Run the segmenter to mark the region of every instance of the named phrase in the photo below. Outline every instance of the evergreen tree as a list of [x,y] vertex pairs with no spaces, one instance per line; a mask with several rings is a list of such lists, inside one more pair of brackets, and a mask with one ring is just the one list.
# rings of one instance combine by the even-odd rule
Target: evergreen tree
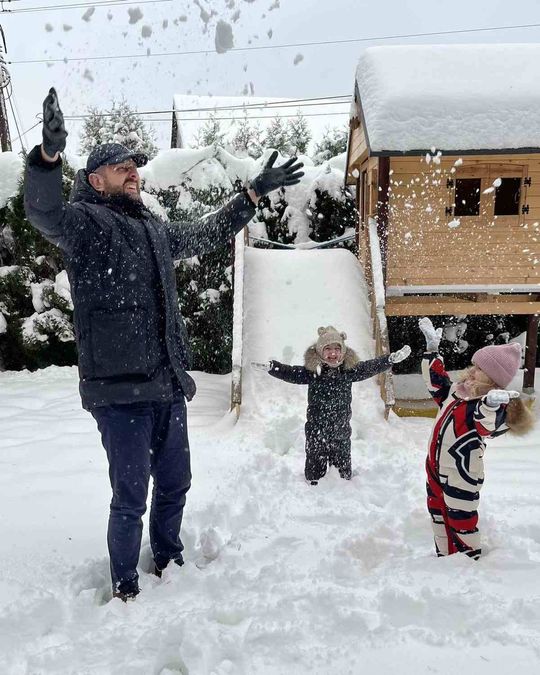
[[94,147],[106,143],[116,142],[126,146],[131,150],[145,153],[151,158],[157,154],[157,148],[155,144],[155,136],[153,130],[147,128],[144,122],[137,113],[124,99],[118,103],[114,102],[109,110],[101,111],[94,107],[88,108],[88,116],[84,121],[80,139],[80,151],[85,154],[89,154]]
[[265,148],[271,148],[279,151],[283,155],[290,155],[290,146],[288,129],[282,118],[278,116],[275,116],[266,131],[264,142]]
[[[357,223],[358,213],[353,196],[348,189],[341,185],[331,185],[325,186],[321,180],[321,185],[315,188],[314,194],[306,211],[311,225],[311,231],[310,238],[317,242],[329,241],[345,234],[347,230],[354,231]],[[339,245],[356,252],[356,244],[355,239],[344,243]],[[331,175],[330,169],[327,174]]]
[[[0,362],[3,368],[18,370],[24,368],[32,370],[52,365],[74,365],[77,359],[73,332],[71,303],[54,291],[56,277],[64,267],[62,255],[59,249],[48,242],[41,235],[26,219],[23,206],[23,185],[21,180],[19,191],[0,212],[0,233],[3,241],[2,264],[11,266],[12,270],[0,276],[0,310],[6,322],[6,331],[0,335]],[[73,182],[74,170],[64,161],[63,166],[63,186],[64,198],[68,199]]]
[[199,128],[192,147],[197,148],[214,145],[225,146],[225,133],[221,127],[220,121],[216,119],[215,113],[210,113],[209,118],[202,127]]
[[312,136],[306,119],[299,111],[297,117],[289,120],[287,129],[290,148],[292,153],[296,155],[301,154],[306,154],[308,146]]
[[348,128],[345,126],[340,128],[327,128],[322,138],[315,146],[313,159],[316,165],[321,164],[338,155],[346,151],[348,138]]
[[[176,267],[176,274],[180,308],[188,331],[194,369],[217,373],[228,373],[231,368],[233,303],[232,280],[232,243],[212,253],[197,256],[191,260],[179,262]],[[207,213],[217,210],[230,199],[232,193],[226,189],[213,187],[203,190],[194,189],[187,178],[182,185],[159,193],[159,201],[167,210],[169,218],[174,221],[190,221],[197,220]]]
[[232,141],[232,148],[240,158],[248,156],[255,158],[261,157],[262,152],[262,148],[260,140],[261,136],[260,124],[252,124],[248,117],[246,110],[244,116],[240,121],[235,123],[236,129]]

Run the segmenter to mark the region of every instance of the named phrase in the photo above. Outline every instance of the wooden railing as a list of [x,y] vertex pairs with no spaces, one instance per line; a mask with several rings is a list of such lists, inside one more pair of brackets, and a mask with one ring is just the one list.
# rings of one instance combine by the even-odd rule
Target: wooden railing
[[238,416],[240,411],[240,407],[242,400],[242,369],[243,347],[243,326],[244,304],[244,256],[247,232],[247,228],[237,234],[235,238],[234,245],[233,284],[234,293],[233,298],[233,322],[232,345],[232,368],[231,391],[231,410],[234,410]]
[[[385,309],[385,291],[379,238],[377,232],[377,223],[373,218],[369,218],[368,225],[368,234],[369,245],[366,257],[369,258],[369,269],[371,273],[366,278],[370,293],[373,328],[377,356],[390,354],[388,331]],[[392,408],[395,404],[394,390],[392,372],[388,370],[377,376],[381,392],[381,396],[385,405],[385,418],[387,419]]]

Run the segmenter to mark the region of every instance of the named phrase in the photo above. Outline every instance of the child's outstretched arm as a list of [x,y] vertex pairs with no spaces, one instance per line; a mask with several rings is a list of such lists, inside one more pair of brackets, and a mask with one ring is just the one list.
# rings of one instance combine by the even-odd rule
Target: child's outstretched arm
[[419,327],[426,339],[426,350],[423,356],[422,363],[422,375],[429,392],[440,408],[448,396],[452,383],[451,379],[445,369],[443,358],[438,353],[439,344],[442,336],[442,329],[435,329],[430,319],[426,317],[419,320]]
[[292,384],[308,384],[316,377],[316,373],[311,372],[303,366],[293,366],[284,364],[274,360],[269,361],[269,374],[276,378]]
[[506,407],[512,398],[518,398],[520,392],[494,389],[490,391],[483,397],[479,400],[474,413],[474,422],[476,430],[481,436],[497,436],[509,430],[505,423],[506,417]]
[[390,368],[395,363],[402,361],[410,355],[410,347],[406,345],[399,350],[390,354],[366,361],[361,362],[351,369],[346,372],[346,376],[351,382],[360,381],[371,377]]

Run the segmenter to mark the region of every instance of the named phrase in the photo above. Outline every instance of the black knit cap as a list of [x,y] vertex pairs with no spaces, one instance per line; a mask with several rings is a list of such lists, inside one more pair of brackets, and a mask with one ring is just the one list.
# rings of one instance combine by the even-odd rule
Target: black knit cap
[[146,154],[138,152],[131,151],[123,145],[116,143],[107,143],[95,147],[91,152],[87,160],[86,171],[89,173],[95,172],[100,166],[118,164],[130,159],[134,161],[137,167],[141,167],[147,164],[148,158]]

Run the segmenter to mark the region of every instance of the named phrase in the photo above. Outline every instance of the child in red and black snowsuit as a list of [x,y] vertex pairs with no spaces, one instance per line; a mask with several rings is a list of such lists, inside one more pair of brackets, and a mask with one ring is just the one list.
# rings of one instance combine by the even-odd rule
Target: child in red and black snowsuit
[[330,326],[318,328],[319,336],[317,342],[306,350],[303,366],[292,366],[273,361],[264,364],[252,363],[254,367],[268,372],[274,377],[290,383],[308,385],[308,399],[307,418],[305,427],[306,445],[305,477],[313,486],[325,475],[328,465],[335,466],[343,479],[351,479],[351,419],[352,383],[369,378],[389,368],[409,355],[411,350],[407,345],[397,352],[367,361],[361,361],[353,350],[345,345],[346,334]]
[[465,371],[462,379],[455,383],[450,380],[438,351],[442,329],[435,330],[430,319],[424,318],[419,320],[419,326],[425,336],[427,345],[422,364],[422,373],[430,393],[440,409],[431,434],[426,464],[427,478],[427,506],[431,516],[437,555],[441,556],[461,552],[477,560],[481,554],[480,535],[477,527],[480,490],[484,481],[483,458],[486,439],[498,436],[510,430],[516,433],[524,433],[532,427],[532,417],[517,392],[505,390],[519,369],[522,349],[518,343],[483,347],[472,356],[473,365]]

